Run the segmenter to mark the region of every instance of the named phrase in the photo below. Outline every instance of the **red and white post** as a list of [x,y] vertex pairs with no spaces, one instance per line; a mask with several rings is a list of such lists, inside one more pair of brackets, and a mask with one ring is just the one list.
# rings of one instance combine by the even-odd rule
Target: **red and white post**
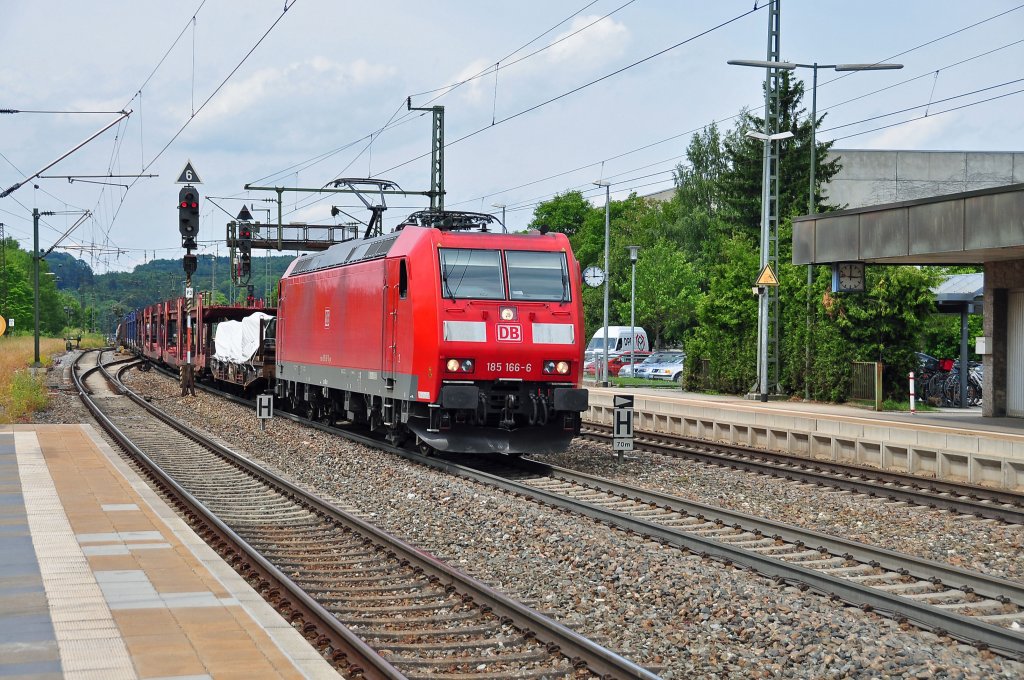
[[909,374],[909,385],[910,407],[910,413],[912,414],[916,413],[915,404],[916,393],[915,392],[915,375],[912,370]]

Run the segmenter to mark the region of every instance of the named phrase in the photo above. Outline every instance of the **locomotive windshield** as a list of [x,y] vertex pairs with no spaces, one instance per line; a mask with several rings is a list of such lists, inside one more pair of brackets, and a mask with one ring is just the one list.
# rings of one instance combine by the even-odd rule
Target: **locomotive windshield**
[[499,251],[474,249],[439,249],[442,281],[442,295],[447,298],[456,299],[505,299],[501,262]]
[[569,280],[565,254],[560,252],[506,251],[506,257],[510,295],[511,300],[560,301],[569,301]]

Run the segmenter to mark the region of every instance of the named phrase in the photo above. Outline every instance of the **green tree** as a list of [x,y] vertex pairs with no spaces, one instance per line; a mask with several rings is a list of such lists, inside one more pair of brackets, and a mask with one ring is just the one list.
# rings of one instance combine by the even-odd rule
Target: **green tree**
[[881,361],[884,365],[884,391],[887,396],[900,398],[906,393],[906,374],[917,367],[915,352],[934,306],[934,296],[930,289],[936,282],[935,274],[912,267],[868,267],[868,291],[862,294],[834,294],[825,292],[822,297],[822,318],[818,326],[819,339],[828,351],[819,352],[814,366],[830,379],[823,382],[812,382],[815,394],[837,401],[844,400],[849,390],[850,361]]
[[757,277],[758,255],[750,248],[745,236],[735,235],[723,242],[718,261],[714,263],[708,277],[708,290],[698,298],[696,309],[696,326],[687,345],[687,386],[733,392],[743,392],[750,388],[756,379],[757,301],[751,294],[751,282]]
[[[697,298],[697,278],[691,263],[687,262],[682,252],[671,243],[663,238],[652,246],[641,249],[636,266],[636,326],[646,329],[652,347],[681,344],[683,337],[694,321]],[[630,298],[631,277],[622,277],[618,286],[616,308],[618,318],[624,320],[630,319]]]
[[[778,132],[789,131],[795,136],[778,143],[779,199],[777,208],[780,224],[785,218],[807,213],[810,161],[811,120],[800,106],[804,93],[804,84],[784,70],[780,82],[779,110],[780,114]],[[730,170],[722,176],[725,199],[736,216],[737,222],[757,245],[760,232],[764,142],[746,135],[748,131],[764,132],[764,119],[743,111],[736,125],[723,140]],[[841,167],[837,158],[828,160],[828,151],[833,144],[816,139],[815,212],[834,210],[837,206],[821,204],[818,188],[835,176]],[[819,126],[825,117],[824,113],[815,124]]]
[[534,228],[546,227],[551,230],[563,233],[570,237],[576,234],[590,215],[595,209],[582,195],[580,191],[576,190],[557,195],[548,201],[541,202],[535,209],[533,218],[528,226]]

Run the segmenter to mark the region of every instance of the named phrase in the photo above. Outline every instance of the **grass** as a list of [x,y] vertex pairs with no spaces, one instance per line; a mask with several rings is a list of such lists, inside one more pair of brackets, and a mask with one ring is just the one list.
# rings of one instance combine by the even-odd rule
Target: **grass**
[[[672,381],[658,380],[651,380],[636,378],[621,378],[612,376],[609,381],[612,387],[639,387],[662,388],[680,389],[680,383]],[[591,376],[587,376],[585,380],[588,384],[596,384],[595,378]]]
[[[28,368],[34,360],[34,340],[32,336],[1,336],[0,341],[0,423],[27,422],[35,411],[45,408],[49,401],[42,373],[36,377]],[[55,338],[40,338],[40,358],[43,366],[52,366],[52,355],[64,351],[64,340]]]
[[[883,400],[881,411],[886,412],[910,412],[909,398],[906,400],[901,400],[887,399]],[[937,411],[938,409],[920,399],[915,399],[915,410],[920,412]],[[874,409],[874,401],[851,399],[846,403],[856,406]]]

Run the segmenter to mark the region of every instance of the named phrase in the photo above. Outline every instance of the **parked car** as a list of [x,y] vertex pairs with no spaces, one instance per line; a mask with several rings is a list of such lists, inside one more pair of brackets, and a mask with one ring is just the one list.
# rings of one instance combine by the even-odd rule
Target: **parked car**
[[[621,371],[627,368],[632,369],[631,361],[634,355],[638,364],[652,354],[646,351],[637,351],[635,352],[626,352],[609,357],[608,364],[608,372],[609,376],[615,376],[624,377]],[[594,360],[588,360],[584,365],[584,375],[594,376],[597,364],[603,357],[599,356]]]
[[[652,379],[662,379],[662,372],[655,375],[654,371],[664,366],[673,366],[678,368],[678,374],[681,378],[682,370],[682,362],[685,355],[681,350],[661,350],[653,353],[644,361],[628,369],[623,369],[626,373],[620,372],[620,377],[632,377]],[[669,379],[676,379],[673,371],[669,371]]]
[[669,380],[677,382],[681,382],[684,366],[685,354],[679,353],[670,356],[662,363],[654,365],[648,369],[647,378],[655,380]]

